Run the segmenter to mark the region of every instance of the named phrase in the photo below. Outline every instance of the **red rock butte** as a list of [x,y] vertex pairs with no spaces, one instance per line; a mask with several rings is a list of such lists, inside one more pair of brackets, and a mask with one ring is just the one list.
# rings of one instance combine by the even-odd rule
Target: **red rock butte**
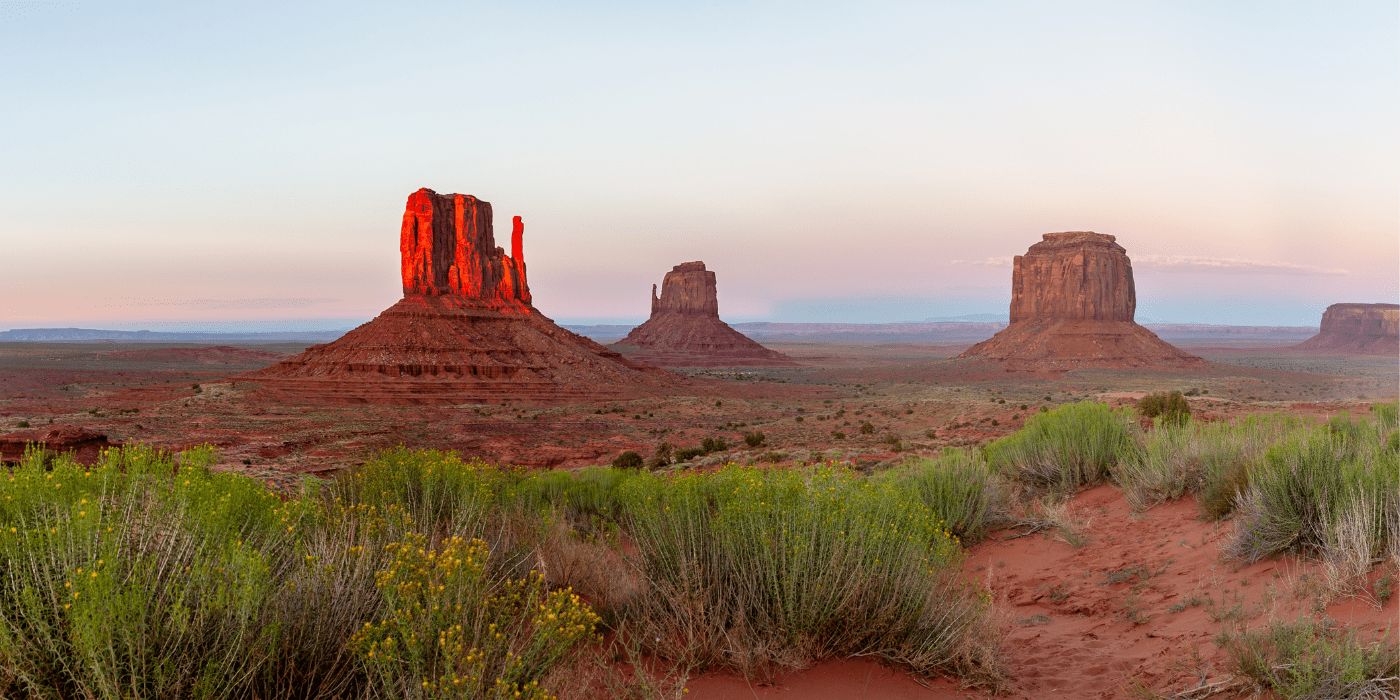
[[1044,233],[1042,241],[1031,246],[1025,255],[1014,257],[1009,326],[958,356],[997,361],[1010,370],[1058,372],[1087,367],[1126,368],[1179,368],[1204,362],[1167,343],[1134,321],[1136,300],[1131,264],[1124,248],[1116,243],[1116,236],[1087,232]]
[[664,276],[660,297],[653,284],[650,318],[612,347],[632,357],[657,365],[674,367],[795,366],[791,358],[763,346],[735,330],[719,318],[715,272],[706,269],[703,262],[697,261],[677,265]]
[[1330,305],[1324,312],[1318,334],[1296,346],[1292,350],[1332,354],[1400,355],[1400,305],[1387,303],[1339,303]]
[[534,404],[554,404],[651,394],[685,381],[675,374],[633,362],[593,341],[559,327],[533,307],[523,257],[523,223],[518,215],[513,221],[511,255],[495,245],[491,204],[469,195],[440,195],[426,188],[409,195],[400,234],[403,298],[376,318],[328,344],[314,346],[295,357],[235,378],[257,382],[256,393],[267,400],[311,404],[382,404],[447,405],[512,401]]

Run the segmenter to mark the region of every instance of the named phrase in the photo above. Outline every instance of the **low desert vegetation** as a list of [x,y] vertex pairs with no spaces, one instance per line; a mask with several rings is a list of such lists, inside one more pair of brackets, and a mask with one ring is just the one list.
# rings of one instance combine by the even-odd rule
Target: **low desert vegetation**
[[[956,580],[962,549],[942,517],[921,499],[892,484],[828,466],[795,470],[730,467],[711,474],[652,474],[634,467],[531,473],[424,451],[393,450],[330,483],[310,483],[296,496],[277,495],[255,478],[210,470],[217,453],[203,448],[172,456],[138,446],[109,451],[91,467],[34,452],[0,481],[0,696],[23,698],[494,698],[593,697],[601,688],[646,695],[701,668],[724,669],[759,680],[833,656],[873,655],[925,675],[954,674],[970,683],[994,687],[1002,676],[990,603],[984,592]],[[664,683],[638,675],[626,685],[598,670],[619,653],[602,646],[605,634],[631,658],[641,653],[670,666]]]
[[[1132,410],[1081,401],[1028,417],[1025,429],[980,449],[952,449],[867,476],[835,466],[645,470],[729,446],[713,439],[692,449],[661,443],[651,457],[626,452],[610,467],[532,473],[429,451],[392,450],[329,482],[306,481],[300,494],[277,494],[253,477],[212,471],[218,455],[206,447],[173,456],[138,446],[109,451],[91,467],[35,450],[0,480],[0,696],[26,698],[438,698],[593,697],[600,689],[646,698],[677,690],[689,673],[715,668],[760,681],[833,657],[874,656],[922,675],[955,675],[968,684],[996,688],[1004,677],[998,655],[999,619],[984,591],[959,579],[962,547],[997,527],[1030,525],[1078,547],[1089,541],[1066,497],[1086,486],[1115,483],[1137,509],[1192,495],[1208,518],[1234,520],[1226,553],[1240,562],[1291,554],[1322,560],[1333,593],[1359,592],[1377,560],[1400,566],[1400,476],[1396,404],[1376,405],[1367,417],[1340,416],[1321,426],[1279,415],[1212,423],[1144,418]],[[1323,668],[1332,659],[1373,682],[1375,650],[1327,628],[1296,626],[1222,636],[1245,676],[1288,697],[1319,697],[1283,689],[1307,680],[1289,668]],[[619,682],[610,661],[644,657],[661,673]],[[744,442],[755,449],[765,440],[755,431]]]

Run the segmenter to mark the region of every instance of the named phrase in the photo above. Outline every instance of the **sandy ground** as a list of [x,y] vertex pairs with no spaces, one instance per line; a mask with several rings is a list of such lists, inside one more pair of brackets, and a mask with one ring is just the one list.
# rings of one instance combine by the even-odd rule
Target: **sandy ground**
[[[1397,595],[1381,606],[1371,588],[1352,597],[1330,599],[1321,593],[1319,566],[1287,557],[1243,566],[1222,557],[1221,548],[1233,531],[1232,522],[1214,523],[1199,519],[1196,504],[1188,498],[1140,513],[1131,512],[1118,489],[1106,486],[1083,491],[1069,503],[1083,525],[1077,530],[1085,539],[1073,546],[1061,534],[1003,531],[968,550],[963,573],[988,587],[1004,620],[1004,651],[1011,677],[1010,698],[1129,698],[1134,684],[1169,692],[1230,679],[1213,638],[1228,624],[1262,626],[1273,620],[1294,621],[1300,615],[1332,619],[1371,638],[1382,635],[1397,638]],[[962,691],[951,680],[921,681],[872,660],[831,661],[785,678],[773,686],[754,686],[729,676],[703,676],[690,682],[688,698],[699,700],[739,700],[745,698],[866,698],[870,699],[984,697],[980,692]],[[1373,580],[1394,567],[1379,566],[1371,575]]]
[[[868,471],[951,446],[979,445],[1020,428],[1032,413],[1088,398],[1126,406],[1149,391],[1198,389],[1190,400],[1197,420],[1222,420],[1253,413],[1284,410],[1324,420],[1341,412],[1363,413],[1373,401],[1395,399],[1400,378],[1394,358],[1301,356],[1258,348],[1191,349],[1213,362],[1190,374],[1085,370],[1054,376],[1013,375],[977,362],[950,361],[964,346],[870,344],[771,343],[803,364],[795,368],[690,370],[710,393],[548,408],[509,404],[442,407],[313,407],[261,402],[231,377],[299,352],[297,345],[208,348],[146,344],[0,343],[0,432],[59,423],[89,427],[121,443],[141,442],[172,450],[208,442],[221,448],[223,465],[292,489],[306,473],[328,476],[394,445],[452,450],[498,462],[560,469],[607,463],[625,449],[650,455],[661,441],[685,448],[711,436],[726,439],[730,448],[676,468],[727,463],[792,464],[834,460]],[[1382,609],[1362,598],[1319,601],[1316,566],[1290,560],[1262,562],[1242,568],[1221,559],[1220,548],[1234,524],[1201,522],[1190,499],[1133,514],[1116,490],[1105,487],[1081,493],[1073,502],[1085,542],[1075,547],[1058,534],[1002,532],[968,551],[964,573],[989,587],[1005,617],[1005,648],[1014,697],[1126,698],[1133,682],[1175,690],[1224,677],[1212,639],[1228,621],[1261,625],[1270,619],[1323,614],[1369,634],[1398,627],[1395,597]],[[921,681],[868,659],[831,661],[762,688],[723,675],[692,679],[688,698],[924,698],[981,696],[947,680]],[[751,450],[742,437],[758,430],[765,443]]]

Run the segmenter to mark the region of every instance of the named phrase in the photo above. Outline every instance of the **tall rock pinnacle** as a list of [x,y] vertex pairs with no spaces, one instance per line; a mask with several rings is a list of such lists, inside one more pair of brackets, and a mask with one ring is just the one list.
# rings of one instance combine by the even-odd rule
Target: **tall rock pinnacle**
[[410,195],[403,218],[400,241],[403,288],[405,294],[451,295],[480,300],[498,308],[522,311],[532,302],[526,281],[522,247],[523,225],[519,217],[514,217],[512,237],[512,256],[496,246],[493,232],[491,204],[473,196],[456,194],[441,195],[424,187]]

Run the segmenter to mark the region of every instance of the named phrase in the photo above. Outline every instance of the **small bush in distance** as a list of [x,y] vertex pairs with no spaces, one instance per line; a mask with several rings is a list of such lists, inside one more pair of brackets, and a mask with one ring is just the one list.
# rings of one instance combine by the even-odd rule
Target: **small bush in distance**
[[1191,412],[1189,403],[1180,391],[1174,390],[1170,392],[1155,393],[1146,395],[1138,402],[1137,407],[1141,415],[1150,418],[1160,417],[1163,423],[1173,425],[1183,425],[1190,420]]
[[724,438],[705,438],[702,442],[701,446],[705,453],[718,452],[724,451],[728,449],[728,444]]
[[679,448],[674,451],[673,458],[676,463],[686,462],[695,457],[699,456],[703,456],[706,452],[703,447],[691,447],[689,448]]
[[860,434],[865,435],[873,434],[875,431],[874,425],[869,422],[865,422],[860,425],[859,430]]
[[744,440],[746,445],[751,448],[756,448],[762,445],[765,441],[765,435],[759,431],[755,431],[744,434]]
[[620,469],[640,469],[645,466],[645,462],[642,456],[638,453],[634,451],[625,451],[612,461],[613,468]]
[[657,469],[668,465],[672,462],[673,452],[672,445],[668,442],[663,441],[657,446],[653,456],[648,463],[649,468]]

